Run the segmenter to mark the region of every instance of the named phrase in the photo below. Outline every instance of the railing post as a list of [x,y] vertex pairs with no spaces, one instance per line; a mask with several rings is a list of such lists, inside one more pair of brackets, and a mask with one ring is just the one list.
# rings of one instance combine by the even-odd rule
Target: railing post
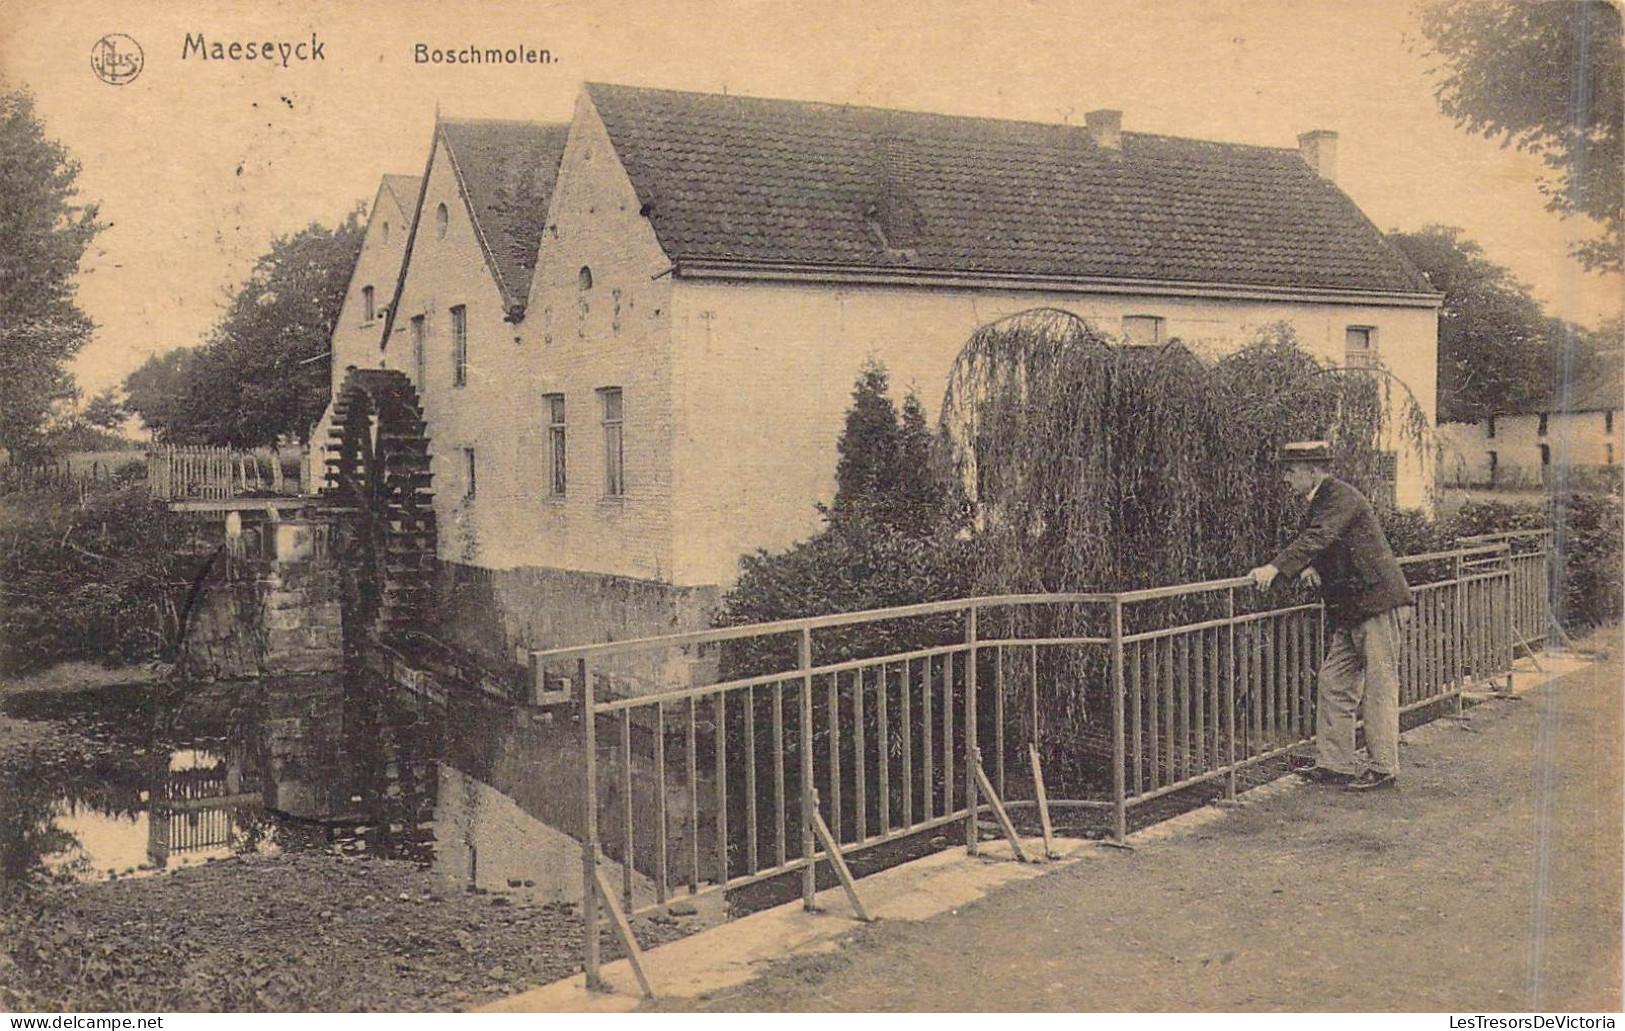
[[803,627],[800,633],[798,652],[798,666],[802,671],[800,702],[801,745],[799,774],[802,851],[805,862],[802,879],[803,907],[808,912],[816,910],[816,885],[815,844],[811,818],[814,795],[812,751],[813,747],[812,664],[811,633],[809,628]]
[[1466,638],[1467,616],[1463,558],[1458,547],[1453,559],[1454,593],[1454,623],[1453,642],[1456,654],[1456,667],[1457,677],[1454,710],[1459,716],[1463,709],[1463,694],[1467,688],[1468,668],[1466,648]]
[[[979,754],[977,739],[977,677],[978,641],[977,606],[971,605],[966,614],[965,640],[970,645],[965,675],[965,728],[962,736],[964,740],[964,771],[967,808],[966,825],[966,842],[967,852],[974,855],[978,848],[978,787],[975,774],[975,763]],[[951,707],[951,682],[947,702]]]
[[1124,700],[1123,603],[1120,597],[1113,597],[1110,608],[1110,657],[1112,701],[1112,718],[1114,837],[1118,845],[1126,842],[1125,756],[1124,725]]
[[[1226,656],[1224,670],[1224,698],[1226,729],[1226,764],[1228,768],[1225,790],[1227,799],[1235,800],[1237,793],[1235,734],[1236,730],[1235,682],[1236,665],[1235,638],[1235,588],[1226,588]],[[1140,759],[1137,753],[1136,762]]]
[[583,880],[582,914],[587,987],[591,990],[601,990],[602,982],[599,967],[599,901],[596,881],[598,845],[596,726],[595,701],[592,671],[586,659],[579,659],[577,665],[581,716],[584,780],[584,830],[581,848]]

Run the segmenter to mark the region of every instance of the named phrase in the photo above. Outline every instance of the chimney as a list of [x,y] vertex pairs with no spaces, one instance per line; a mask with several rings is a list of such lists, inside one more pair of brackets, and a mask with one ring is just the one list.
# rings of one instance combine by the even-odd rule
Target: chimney
[[1327,181],[1335,181],[1338,135],[1335,131],[1323,130],[1313,130],[1297,136],[1300,154],[1309,167]]
[[1086,130],[1095,143],[1104,148],[1115,151],[1121,149],[1122,111],[1113,109],[1099,109],[1086,113]]

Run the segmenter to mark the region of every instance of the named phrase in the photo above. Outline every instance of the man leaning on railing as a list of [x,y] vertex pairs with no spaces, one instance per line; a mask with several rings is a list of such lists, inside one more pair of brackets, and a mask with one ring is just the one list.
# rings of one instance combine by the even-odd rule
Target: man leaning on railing
[[[1301,533],[1268,563],[1248,573],[1258,587],[1268,589],[1278,577],[1297,578],[1321,590],[1329,639],[1317,676],[1316,749],[1314,763],[1298,771],[1307,780],[1362,792],[1397,787],[1400,693],[1397,669],[1398,622],[1411,616],[1412,594],[1368,500],[1354,487],[1331,475],[1331,448],[1325,441],[1286,443],[1279,459],[1285,483],[1310,501]],[[1355,750],[1356,714],[1363,712],[1370,761],[1362,764]]]

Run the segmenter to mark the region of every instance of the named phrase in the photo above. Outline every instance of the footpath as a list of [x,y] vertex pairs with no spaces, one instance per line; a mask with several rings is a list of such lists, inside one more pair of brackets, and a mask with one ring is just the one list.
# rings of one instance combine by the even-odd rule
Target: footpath
[[[1069,861],[1039,868],[943,853],[859,882],[878,923],[852,924],[839,890],[819,896],[828,912],[808,916],[792,903],[648,953],[659,1009],[896,1011],[1617,1011],[1621,1009],[1622,775],[1622,666],[1618,633],[1597,640],[1609,653],[1596,663],[1550,662],[1560,679],[1520,674],[1519,696],[1477,705],[1461,720],[1438,720],[1404,735],[1400,790],[1360,796],[1285,778],[1245,795],[1241,806],[1196,812],[1131,836],[1132,852],[1072,841]],[[490,1007],[508,1011],[623,1009],[638,1005],[631,976],[616,963],[605,971],[620,993],[590,996],[578,978],[533,990]]]

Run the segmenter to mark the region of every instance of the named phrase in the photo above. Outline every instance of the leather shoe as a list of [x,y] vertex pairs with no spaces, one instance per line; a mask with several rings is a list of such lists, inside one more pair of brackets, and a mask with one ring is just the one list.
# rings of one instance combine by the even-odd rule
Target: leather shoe
[[1344,791],[1365,792],[1398,788],[1397,780],[1394,774],[1384,774],[1368,769],[1344,785]]
[[1348,785],[1355,781],[1355,775],[1318,766],[1313,766],[1308,768],[1296,770],[1298,777],[1312,783],[1330,785]]

